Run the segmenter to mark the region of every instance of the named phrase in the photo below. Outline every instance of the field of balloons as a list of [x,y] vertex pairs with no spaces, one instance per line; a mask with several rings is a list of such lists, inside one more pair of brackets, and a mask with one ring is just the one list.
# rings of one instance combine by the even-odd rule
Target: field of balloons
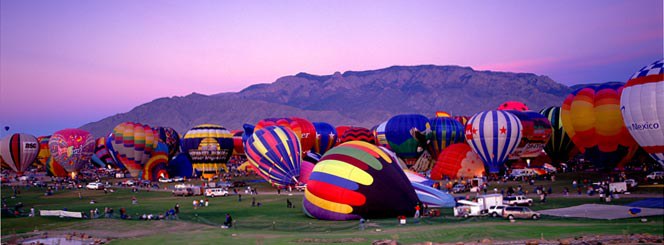
[[[414,206],[421,202],[434,206],[454,207],[454,198],[440,191],[437,180],[480,177],[498,178],[514,168],[531,168],[543,173],[564,166],[577,154],[600,171],[611,171],[648,161],[664,166],[664,130],[661,125],[664,120],[664,76],[663,61],[657,61],[635,73],[627,83],[615,82],[585,85],[568,95],[562,104],[536,111],[517,101],[509,101],[497,106],[496,110],[483,111],[470,116],[454,116],[442,111],[431,118],[419,114],[396,115],[370,129],[350,126],[334,126],[325,122],[313,122],[297,117],[270,118],[246,125],[240,130],[229,130],[215,123],[195,126],[181,136],[174,129],[131,122],[120,123],[105,137],[95,139],[90,133],[79,129],[64,129],[47,136],[36,137],[25,132],[7,136],[0,141],[0,154],[3,168],[19,175],[38,165],[51,176],[75,178],[83,169],[106,168],[122,171],[134,178],[152,181],[178,176],[211,179],[233,169],[251,170],[277,189],[306,185],[303,201],[304,212],[311,217],[327,220],[347,220],[412,215]],[[634,158],[640,148],[653,159]]]

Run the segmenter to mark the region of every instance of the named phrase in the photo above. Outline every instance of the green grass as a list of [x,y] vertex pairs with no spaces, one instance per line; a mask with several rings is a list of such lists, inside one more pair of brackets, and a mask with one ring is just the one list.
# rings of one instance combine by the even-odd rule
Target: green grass
[[[7,199],[8,206],[12,207],[18,202],[24,202],[26,212],[33,206],[37,209],[64,209],[86,212],[97,207],[102,213],[105,207],[113,207],[117,218],[121,207],[126,208],[129,214],[134,216],[146,213],[160,214],[179,203],[181,207],[180,221],[98,220],[86,220],[51,217],[2,217],[1,233],[4,243],[7,235],[31,232],[36,229],[41,231],[60,230],[70,230],[89,231],[107,229],[120,233],[135,230],[165,229],[165,232],[148,232],[113,240],[113,244],[207,244],[217,241],[226,241],[243,244],[252,243],[335,243],[366,244],[378,239],[396,239],[403,243],[413,243],[425,241],[445,242],[474,241],[486,238],[498,240],[530,239],[543,237],[551,239],[591,234],[615,234],[638,233],[664,234],[664,217],[650,217],[648,223],[642,223],[636,218],[607,221],[576,218],[562,218],[545,216],[539,221],[522,220],[512,223],[505,220],[485,217],[467,219],[452,217],[452,209],[442,209],[443,217],[425,218],[418,221],[411,218],[405,226],[398,225],[396,219],[384,219],[370,220],[365,231],[358,231],[358,221],[322,221],[306,217],[301,210],[302,193],[290,196],[286,195],[263,194],[256,196],[256,201],[262,203],[262,207],[251,207],[251,195],[242,194],[243,202],[238,202],[237,196],[210,198],[210,206],[197,209],[192,208],[193,197],[172,197],[170,192],[145,192],[133,193],[128,189],[117,188],[115,193],[105,194],[101,191],[82,190],[80,200],[77,191],[60,191],[49,197],[43,195],[44,190],[33,188],[25,190],[15,199],[10,199],[11,188],[2,187],[2,197]],[[538,210],[573,206],[588,203],[600,203],[598,198],[579,197],[574,194],[567,197],[550,197],[547,203],[535,203],[532,208]],[[232,229],[220,229],[226,213],[230,213],[236,221],[236,227]],[[625,204],[639,199],[624,196],[620,199],[614,199],[611,204]],[[296,208],[286,208],[286,198],[296,204]],[[271,190],[262,183],[259,188],[260,194]],[[130,204],[133,195],[139,200],[137,205]],[[177,227],[183,231],[168,230],[169,226]],[[89,204],[90,199],[96,200],[98,204]],[[507,184],[516,185],[513,181]]]

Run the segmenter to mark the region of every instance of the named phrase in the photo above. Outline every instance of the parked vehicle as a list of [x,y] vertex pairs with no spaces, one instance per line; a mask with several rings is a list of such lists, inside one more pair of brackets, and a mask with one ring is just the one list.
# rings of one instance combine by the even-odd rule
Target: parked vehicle
[[209,188],[205,190],[205,196],[210,197],[222,196],[226,196],[230,193],[228,191],[222,188]]
[[481,210],[484,211],[488,210],[490,206],[498,206],[498,205],[502,206],[503,204],[503,196],[500,194],[488,194],[486,195],[481,195],[477,196],[477,203],[480,204]]
[[90,190],[103,190],[105,185],[99,182],[91,182],[86,185],[86,188]]
[[533,200],[524,196],[507,196],[509,197],[505,197],[503,201],[503,204],[511,206],[518,206],[522,205],[531,206],[533,202]]
[[175,188],[177,189],[173,190],[172,195],[177,196],[191,196],[193,195],[193,191],[192,188]]
[[466,185],[461,184],[457,184],[452,188],[452,192],[455,193],[459,193],[468,191],[468,189]]
[[135,184],[136,183],[132,180],[126,180],[122,182],[122,185],[125,186],[134,186]]
[[656,180],[660,180],[664,179],[664,171],[656,171],[651,173],[646,176],[646,179],[652,181]]
[[458,217],[462,217],[466,218],[472,216],[480,216],[484,215],[482,212],[481,206],[479,203],[471,201],[465,200],[459,200],[458,202],[457,200],[457,205],[459,205],[454,208],[454,216]]
[[173,182],[184,182],[184,178],[182,177],[177,176],[173,178]]
[[628,189],[632,189],[637,187],[638,186],[638,182],[636,180],[632,179],[626,179],[625,182],[627,185]]
[[531,219],[536,220],[540,218],[542,216],[538,213],[533,211],[530,208],[526,207],[522,207],[510,206],[504,208],[503,215],[501,215],[505,218],[510,219],[520,218],[525,219]]
[[173,182],[173,179],[167,178],[160,178],[158,181],[161,183],[169,183]]
[[486,213],[487,214],[493,217],[502,217],[503,215],[504,210],[506,206],[500,205],[497,206],[490,206],[486,211],[485,209]]

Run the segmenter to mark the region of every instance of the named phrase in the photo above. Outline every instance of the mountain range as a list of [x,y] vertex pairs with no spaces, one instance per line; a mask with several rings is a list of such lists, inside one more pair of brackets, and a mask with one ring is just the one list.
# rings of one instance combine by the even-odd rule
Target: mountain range
[[204,95],[195,93],[181,97],[160,98],[138,106],[130,111],[105,118],[99,121],[86,124],[81,127],[97,137],[106,136],[118,123],[132,121],[155,126],[171,127],[182,133],[196,125],[206,123],[220,124],[229,129],[241,129],[244,123],[254,124],[263,118],[284,117],[302,117],[314,121],[324,121],[336,126],[343,125],[361,126],[369,128],[398,114],[421,114],[431,117],[438,111],[445,111],[454,115],[472,115],[477,112],[496,108],[505,101],[514,100],[524,102],[532,110],[539,110],[551,106],[559,106],[572,89],[545,76],[528,73],[477,71],[469,67],[423,65],[419,66],[394,66],[378,70],[337,72],[331,75],[316,75],[305,73],[282,77],[271,83],[252,85],[239,92]]

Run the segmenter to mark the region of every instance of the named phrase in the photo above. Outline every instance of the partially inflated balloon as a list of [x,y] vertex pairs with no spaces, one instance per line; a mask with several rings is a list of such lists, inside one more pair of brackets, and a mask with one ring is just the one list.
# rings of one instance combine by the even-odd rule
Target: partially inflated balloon
[[373,144],[375,144],[375,140],[373,135],[371,131],[368,129],[360,127],[353,127],[346,129],[341,137],[340,143],[341,142],[342,143],[350,141],[362,141],[367,142]]
[[434,180],[441,180],[445,176],[453,179],[458,178],[466,178],[479,177],[484,175],[485,170],[482,159],[473,151],[467,143],[457,143],[449,146],[439,155],[436,163],[431,171],[430,177]]
[[431,128],[429,119],[422,115],[414,114],[410,114],[408,115],[397,115],[388,120],[385,129],[385,135],[391,150],[395,152],[397,156],[405,160],[410,165],[414,164],[415,161],[424,151],[429,142],[431,135]]
[[37,139],[39,143],[39,151],[37,156],[37,160],[40,164],[45,165],[48,160],[50,156],[50,151],[48,145],[49,140],[51,136],[49,135],[47,136],[39,136]]
[[543,115],[537,112],[531,111],[524,111],[506,110],[515,115],[520,120],[522,127],[522,137],[520,143],[515,150],[510,156],[509,158],[513,160],[521,158],[534,158],[541,155],[542,151],[550,137],[552,129],[549,120]]
[[622,91],[621,98],[621,106],[623,118],[629,132],[642,148],[652,157],[664,167],[664,124],[664,84],[664,60],[659,60],[648,66],[644,67],[633,75],[627,83]]
[[219,125],[209,124],[202,124],[194,127],[186,132],[181,142],[183,151],[187,153],[192,162],[194,170],[203,172],[204,178],[210,178],[221,170],[227,171],[226,164],[230,158],[234,147],[231,133],[225,128]]
[[550,158],[553,163],[559,164],[568,160],[570,152],[574,149],[574,145],[571,140],[567,134],[563,129],[563,125],[561,119],[561,107],[550,107],[539,112],[544,115],[551,122],[552,130],[551,136],[547,142],[544,148],[545,151]]
[[35,161],[39,152],[39,144],[36,137],[28,134],[23,134],[15,133],[0,140],[0,154],[8,166],[14,171],[20,175]]
[[56,162],[60,164],[67,172],[71,173],[76,172],[81,169],[84,165],[89,163],[95,147],[95,138],[87,131],[79,129],[65,129],[56,132],[52,135],[49,141],[49,147],[51,154]]
[[180,137],[178,133],[173,128],[165,127],[159,127],[154,130],[158,133],[159,137],[159,141],[164,143],[167,146],[168,150],[168,157],[171,158],[173,157],[179,152],[180,148]]
[[411,183],[397,163],[396,159],[379,147],[362,141],[350,141],[342,144],[327,152],[315,166],[307,184],[303,205],[305,213],[311,217],[324,220],[348,220],[364,218],[377,218],[396,217],[402,215],[409,216],[414,213],[414,208],[419,201]]
[[152,153],[156,150],[159,140],[159,134],[149,126],[137,123],[129,122],[125,122],[116,126],[109,137],[107,146],[115,158],[117,162],[127,169],[132,177],[139,177],[142,170],[145,164],[149,159]]
[[509,110],[524,111],[528,111],[529,109],[526,105],[525,103],[517,101],[508,101],[506,102],[505,102],[498,107],[498,110]]
[[338,137],[336,133],[336,129],[331,124],[324,122],[313,122],[314,126],[316,130],[316,141],[311,151],[318,154],[323,155],[335,145]]
[[466,126],[466,140],[475,153],[479,155],[489,173],[498,173],[509,155],[515,150],[521,139],[521,131],[522,129],[520,120],[515,116],[508,112],[497,110],[486,111],[475,114],[470,120]]
[[270,183],[278,187],[281,187],[298,184],[297,178],[300,174],[301,156],[301,152],[299,140],[295,134],[290,129],[277,126],[268,126],[268,127],[255,131],[251,138],[249,138],[245,144],[245,150],[248,159],[255,168],[259,170],[258,174]]
[[448,146],[455,143],[465,142],[464,127],[461,123],[450,117],[437,117],[430,120],[431,122],[432,134],[431,141],[429,146],[430,152],[433,158],[436,159],[441,152]]
[[621,167],[632,158],[637,149],[636,143],[625,126],[620,108],[620,95],[624,84],[619,82],[610,82],[606,83],[585,85],[567,96],[563,103],[561,117],[564,129],[577,147],[584,155],[586,160],[590,161],[598,167],[612,169],[616,167]]

